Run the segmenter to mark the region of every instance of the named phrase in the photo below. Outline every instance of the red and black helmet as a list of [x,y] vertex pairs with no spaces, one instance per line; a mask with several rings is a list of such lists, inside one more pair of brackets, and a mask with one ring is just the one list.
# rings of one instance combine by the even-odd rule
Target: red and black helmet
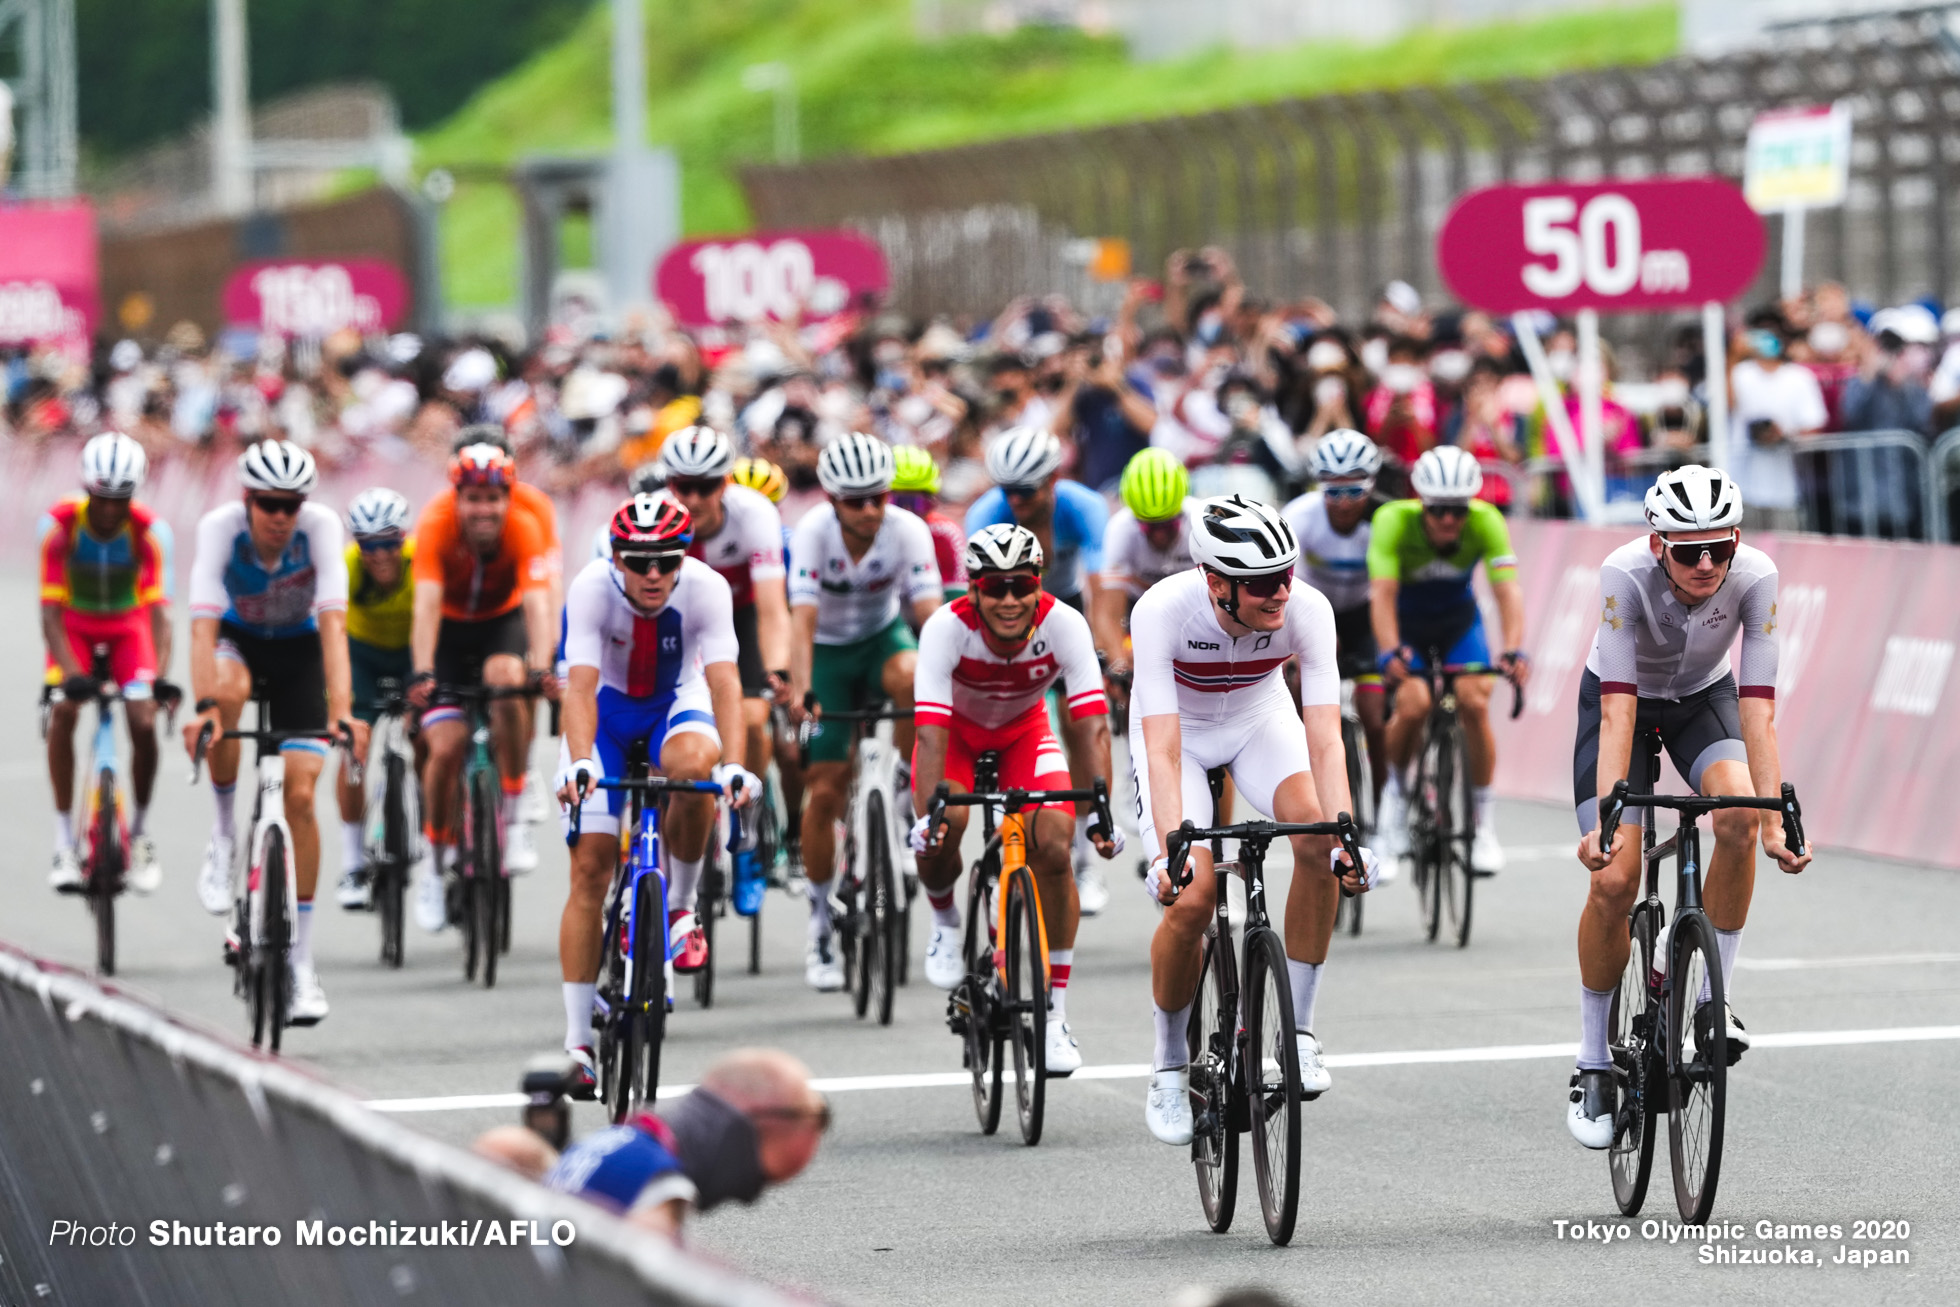
[[615,551],[643,553],[684,553],[692,540],[692,518],[690,512],[678,502],[664,495],[640,494],[622,504],[611,519],[610,538]]
[[517,481],[515,461],[495,444],[477,443],[466,446],[455,453],[450,463],[449,474],[452,484],[459,488],[471,486],[489,486],[507,489]]

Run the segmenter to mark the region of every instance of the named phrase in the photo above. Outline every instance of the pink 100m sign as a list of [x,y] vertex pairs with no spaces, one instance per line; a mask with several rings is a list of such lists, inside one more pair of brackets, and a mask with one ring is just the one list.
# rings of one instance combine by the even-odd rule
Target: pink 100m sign
[[393,265],[378,259],[353,258],[341,260],[267,260],[244,265],[231,275],[222,293],[226,320],[280,336],[318,338],[349,328],[364,333],[391,330],[401,324],[410,302],[407,280]]

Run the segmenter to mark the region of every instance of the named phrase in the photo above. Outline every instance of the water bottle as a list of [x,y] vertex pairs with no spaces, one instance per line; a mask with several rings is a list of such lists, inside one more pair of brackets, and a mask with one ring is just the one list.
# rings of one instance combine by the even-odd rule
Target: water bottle
[[1668,967],[1669,938],[1672,925],[1671,921],[1663,924],[1655,940],[1654,949],[1650,964],[1650,988],[1657,991],[1662,987]]

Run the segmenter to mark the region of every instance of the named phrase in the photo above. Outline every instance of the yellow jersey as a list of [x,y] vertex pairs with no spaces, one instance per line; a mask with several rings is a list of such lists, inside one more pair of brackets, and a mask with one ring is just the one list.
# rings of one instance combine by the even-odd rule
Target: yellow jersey
[[382,650],[405,650],[409,646],[413,611],[414,585],[411,566],[415,549],[415,538],[411,535],[403,543],[401,576],[392,590],[384,590],[369,577],[362,566],[359,545],[351,542],[346,548],[346,562],[350,584],[346,626],[348,638]]

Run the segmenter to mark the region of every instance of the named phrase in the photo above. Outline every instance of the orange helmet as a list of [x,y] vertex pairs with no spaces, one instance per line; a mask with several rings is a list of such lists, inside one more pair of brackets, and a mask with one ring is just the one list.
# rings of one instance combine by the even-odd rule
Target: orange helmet
[[457,452],[450,463],[449,476],[452,484],[460,489],[467,486],[489,486],[509,489],[517,480],[516,464],[512,458],[496,446],[486,443],[468,445]]

